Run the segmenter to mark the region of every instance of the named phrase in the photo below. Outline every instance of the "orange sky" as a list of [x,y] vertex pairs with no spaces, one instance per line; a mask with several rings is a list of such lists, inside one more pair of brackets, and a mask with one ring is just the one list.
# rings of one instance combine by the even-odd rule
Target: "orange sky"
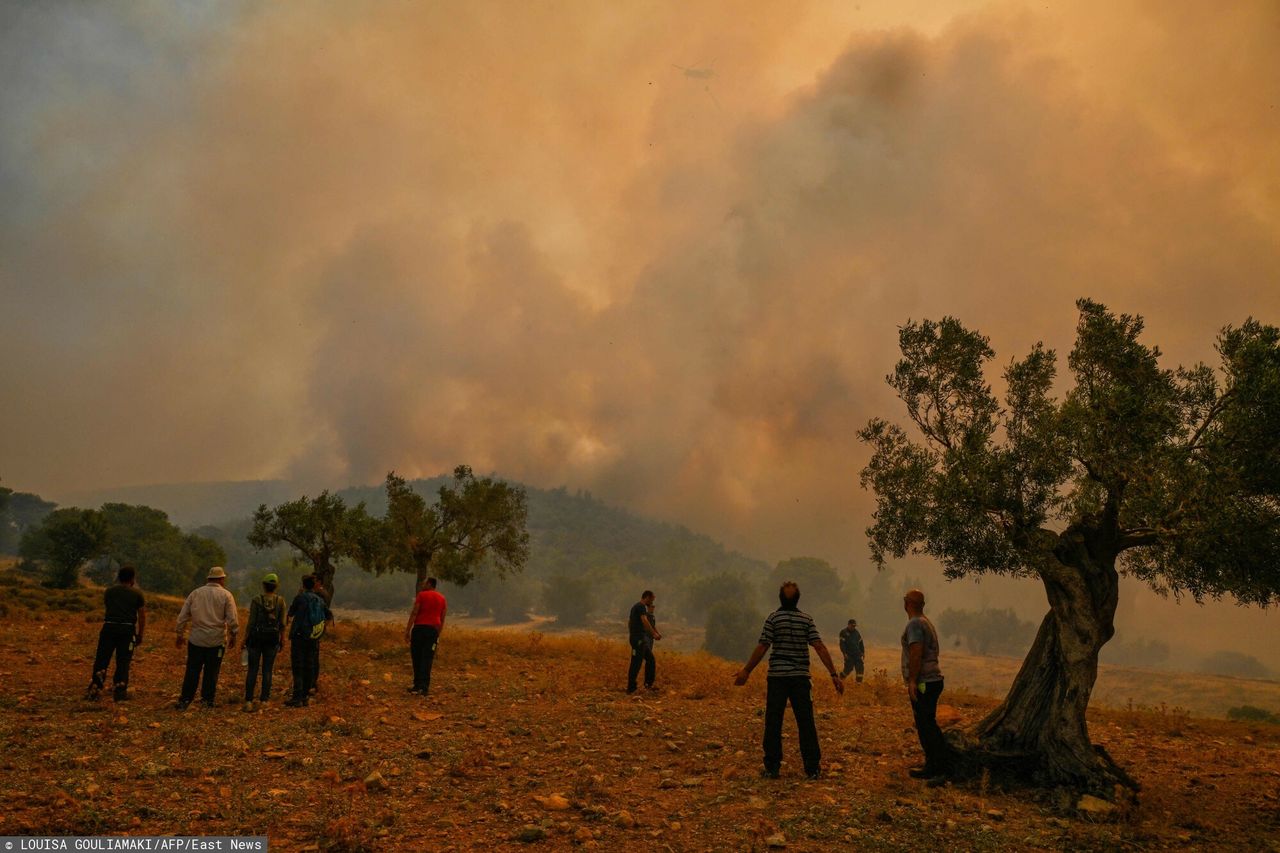
[[311,487],[377,482],[391,467],[408,476],[437,474],[460,462],[537,485],[587,488],[608,501],[691,526],[768,559],[813,552],[846,566],[865,566],[868,498],[856,485],[866,455],[853,434],[872,415],[902,416],[881,379],[894,362],[895,327],[907,319],[953,314],[991,335],[1001,364],[1040,338],[1065,349],[1074,328],[1073,300],[1082,294],[1147,317],[1150,335],[1175,361],[1208,358],[1217,328],[1250,315],[1280,321],[1280,7],[1270,4],[1153,3],[603,3],[77,4],[6,4],[0,17],[0,393],[9,405],[0,443],[0,475],[7,486],[50,494],[131,483],[292,477]]

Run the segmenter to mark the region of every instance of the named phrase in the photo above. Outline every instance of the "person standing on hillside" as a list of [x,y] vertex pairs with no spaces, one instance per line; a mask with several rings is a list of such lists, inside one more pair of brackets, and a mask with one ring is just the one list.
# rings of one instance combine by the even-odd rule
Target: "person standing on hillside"
[[855,619],[849,619],[846,627],[839,632],[839,644],[844,660],[844,665],[841,674],[841,678],[847,678],[850,672],[856,670],[856,683],[862,683],[864,674],[864,661],[865,647]]
[[[331,606],[333,593],[324,583],[323,579],[317,575],[315,579],[315,585],[313,592],[324,602],[326,615],[326,625],[330,627],[334,624]],[[321,642],[323,638],[323,633],[317,639],[312,669],[311,693],[315,694],[318,690],[318,683],[320,672],[320,660]]]
[[810,780],[819,778],[821,771],[821,754],[814,716],[811,692],[809,647],[813,648],[829,673],[836,692],[843,695],[844,685],[811,617],[798,609],[800,590],[796,583],[787,580],[779,589],[780,607],[766,618],[758,644],[742,670],[735,676],[735,685],[742,686],[746,684],[752,671],[769,651],[770,655],[768,670],[763,745],[764,754],[762,776],[766,778],[779,778],[782,758],[782,725],[786,707],[789,701],[797,723],[800,750],[805,774]]
[[283,598],[275,593],[278,583],[278,575],[269,572],[262,580],[263,592],[251,601],[245,633],[245,648],[248,655],[245,688],[245,711],[251,710],[258,673],[261,668],[261,683],[260,700],[263,704],[270,700],[274,662],[278,653],[283,647],[285,636],[285,607]]
[[323,601],[314,591],[316,581],[313,575],[306,575],[301,580],[301,587],[291,604],[287,614],[287,631],[291,645],[292,696],[285,704],[289,707],[306,707],[312,689],[315,672],[314,661],[320,636],[323,632],[327,619],[327,609]]
[[908,770],[911,777],[927,779],[933,784],[942,781],[950,770],[951,751],[936,721],[936,712],[939,698],[943,690],[944,679],[939,664],[939,642],[936,630],[924,613],[925,597],[920,589],[911,589],[904,596],[904,609],[909,619],[901,638],[902,654],[901,663],[902,673],[911,705],[916,729],[925,757],[925,765]]
[[142,642],[146,621],[145,598],[136,587],[136,571],[132,565],[123,565],[117,573],[117,583],[104,591],[104,621],[100,630],[87,699],[97,699],[105,684],[107,669],[114,654],[116,663],[113,678],[113,697],[116,702],[129,699],[127,689],[131,661],[134,650]]
[[446,598],[436,590],[437,579],[429,576],[423,583],[422,588],[415,597],[405,634],[405,640],[410,646],[413,670],[413,685],[408,692],[426,696],[429,692],[433,662],[438,642],[443,630],[447,608]]
[[655,690],[656,662],[653,652],[653,643],[661,638],[661,634],[657,631],[650,614],[657,596],[650,590],[645,590],[639,601],[632,606],[628,617],[629,640],[631,651],[626,693],[634,694],[637,689],[637,680],[642,663],[645,671],[644,684],[646,689]]
[[197,685],[201,688],[202,703],[207,707],[214,707],[218,677],[225,652],[235,647],[239,628],[237,608],[232,593],[225,588],[227,574],[221,566],[215,566],[208,571],[206,584],[193,591],[186,599],[177,619],[175,647],[182,648],[184,640],[184,630],[189,622],[191,627],[187,648],[186,669],[179,699],[176,708],[180,710],[187,708],[195,696]]

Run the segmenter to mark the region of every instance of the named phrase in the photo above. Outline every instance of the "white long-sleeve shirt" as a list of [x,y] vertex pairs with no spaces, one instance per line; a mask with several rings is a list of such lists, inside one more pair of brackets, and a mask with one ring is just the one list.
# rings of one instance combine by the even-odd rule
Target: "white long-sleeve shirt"
[[235,641],[239,628],[237,608],[232,593],[217,583],[209,583],[192,591],[186,599],[177,619],[177,633],[180,638],[187,623],[191,624],[189,640],[192,645],[207,648],[214,648],[224,644],[226,631],[229,630],[231,639]]

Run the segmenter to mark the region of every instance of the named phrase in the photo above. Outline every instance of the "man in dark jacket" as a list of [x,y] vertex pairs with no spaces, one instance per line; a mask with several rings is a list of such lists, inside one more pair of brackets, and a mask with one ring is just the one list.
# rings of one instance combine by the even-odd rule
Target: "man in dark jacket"
[[323,601],[314,591],[315,579],[311,574],[302,577],[302,587],[292,602],[287,615],[289,625],[288,632],[291,648],[291,664],[293,679],[292,698],[284,704],[290,707],[305,707],[308,703],[308,697],[314,685],[314,658],[317,652],[318,638],[322,632],[328,613]]
[[865,648],[855,619],[849,619],[846,627],[839,632],[839,644],[844,660],[842,678],[846,678],[852,670],[856,670],[856,683],[862,683],[864,674],[864,660]]
[[116,661],[113,683],[113,698],[117,701],[128,700],[127,688],[131,661],[134,649],[142,642],[146,621],[145,600],[143,595],[136,587],[136,572],[133,566],[125,565],[117,572],[118,583],[104,591],[105,614],[103,624],[100,630],[88,695],[89,699],[96,699],[105,685],[107,669],[114,654]]
[[634,694],[637,688],[637,680],[642,664],[645,672],[644,681],[646,689],[655,690],[656,663],[653,653],[653,643],[662,637],[655,627],[650,614],[655,601],[655,593],[645,589],[639,601],[632,606],[628,619],[629,641],[632,652],[628,671],[627,694]]

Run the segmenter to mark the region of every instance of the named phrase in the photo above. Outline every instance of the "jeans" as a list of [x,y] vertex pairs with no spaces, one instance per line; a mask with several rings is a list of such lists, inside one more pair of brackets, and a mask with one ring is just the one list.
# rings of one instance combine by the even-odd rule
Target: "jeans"
[[[201,647],[188,642],[186,669],[181,691],[180,702],[186,704],[194,699],[198,683],[200,685],[202,701],[208,705],[214,705],[218,678],[225,648],[221,645],[214,647]],[[203,679],[200,678],[203,670]]]
[[778,772],[782,761],[782,727],[785,710],[789,701],[797,724],[801,756],[806,774],[814,774],[820,770],[821,754],[816,727],[811,696],[811,682],[808,676],[767,677],[767,688],[763,745],[765,769],[773,773]]
[[314,657],[317,651],[318,640],[301,636],[291,638],[291,664],[293,683],[292,699],[296,701],[306,699],[314,685]]
[[429,690],[433,663],[439,636],[439,628],[428,625],[414,625],[411,634],[410,648],[413,668],[413,689],[426,694]]
[[134,647],[135,625],[105,623],[100,630],[91,679],[92,686],[97,689],[102,689],[105,685],[107,669],[114,654],[116,662],[112,685],[118,690],[126,688],[129,678],[129,671]]
[[653,686],[656,676],[656,662],[653,652],[653,642],[648,636],[630,640],[632,651],[628,673],[627,692],[634,692],[637,687],[637,679],[642,663],[645,671],[644,682],[646,687]]
[[925,755],[925,769],[930,772],[941,773],[948,769],[951,757],[950,749],[936,721],[936,712],[939,699],[943,689],[943,680],[925,682],[925,689],[924,693],[916,692],[917,699],[912,704],[915,725],[921,745]]
[[245,688],[245,702],[252,701],[256,682],[261,667],[261,687],[260,698],[264,703],[270,699],[274,662],[278,652],[279,648],[276,642],[272,641],[262,646],[247,643],[246,648],[248,658]]
[[857,681],[862,681],[864,673],[863,657],[844,654],[844,666],[841,675],[843,679],[848,676],[850,672],[856,670],[857,674]]

